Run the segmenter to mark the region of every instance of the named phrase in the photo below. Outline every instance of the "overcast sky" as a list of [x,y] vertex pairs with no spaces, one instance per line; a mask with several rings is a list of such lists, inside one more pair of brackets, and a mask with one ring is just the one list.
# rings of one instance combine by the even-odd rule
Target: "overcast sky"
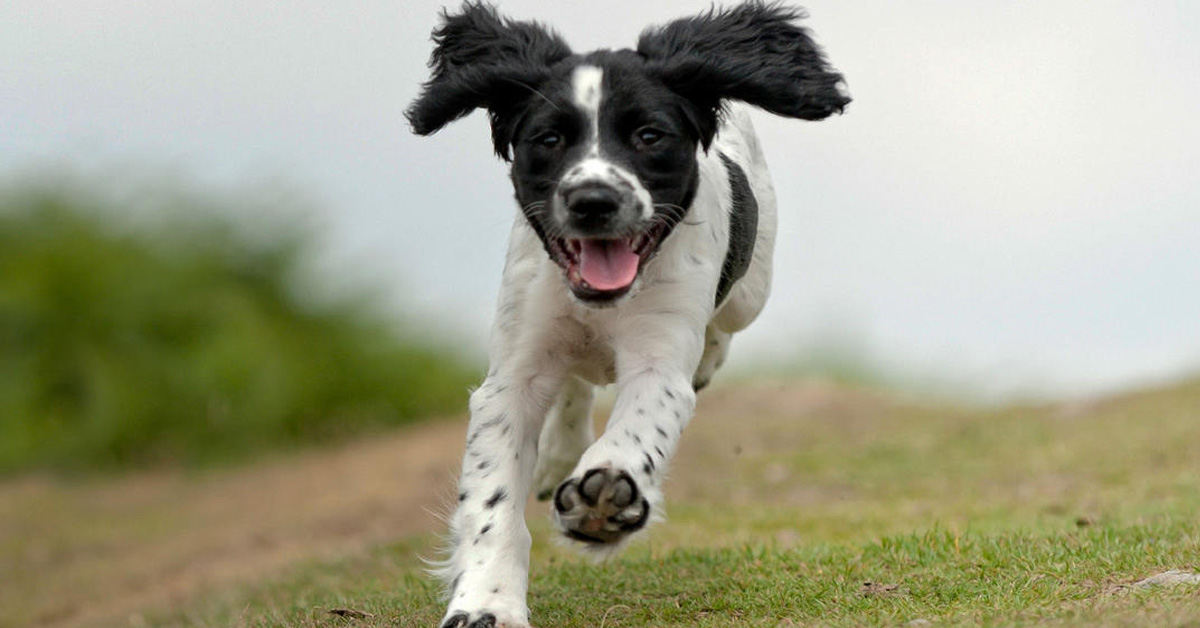
[[[954,376],[991,391],[1092,392],[1127,387],[1200,369],[1200,7],[1191,1],[808,1],[808,25],[846,78],[855,101],[842,117],[815,124],[757,116],[780,198],[781,224],[774,297],[760,321],[734,341],[735,364],[787,357],[823,334],[846,336],[885,363]],[[320,201],[331,265],[388,287],[397,299],[459,331],[465,343],[479,348],[489,323],[513,206],[505,166],[491,155],[484,115],[477,114],[428,139],[411,136],[401,114],[427,76],[428,38],[441,2],[418,0],[324,2],[11,0],[0,5],[0,167],[7,172],[46,162],[164,166],[201,181],[229,184],[284,178]],[[644,26],[707,9],[708,0],[586,2],[513,0],[498,3],[511,16],[551,23],[576,50],[631,46]]]

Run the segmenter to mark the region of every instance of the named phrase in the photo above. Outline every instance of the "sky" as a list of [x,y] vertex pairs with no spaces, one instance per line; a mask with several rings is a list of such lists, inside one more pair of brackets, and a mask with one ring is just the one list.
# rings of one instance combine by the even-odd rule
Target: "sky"
[[[1200,372],[1200,127],[1200,3],[1085,0],[986,2],[953,1],[809,0],[807,25],[846,79],[854,101],[843,116],[816,123],[781,119],[759,112],[755,118],[777,185],[781,221],[773,298],[757,324],[734,339],[733,368],[795,359],[815,345],[844,344],[888,368],[924,374],[992,395],[1087,395],[1134,387]],[[423,0],[267,3],[224,0],[132,1],[16,0],[0,4],[0,175],[51,163],[103,171],[115,166],[167,170],[212,187],[281,180],[312,198],[320,213],[324,266],[335,281],[381,286],[399,308],[436,320],[470,351],[482,353],[515,207],[505,165],[491,154],[485,115],[477,113],[428,138],[412,136],[402,114],[428,75],[429,35],[443,3]],[[511,0],[497,3],[505,14],[553,25],[576,50],[630,47],[643,27],[708,9],[708,0],[613,1]]]

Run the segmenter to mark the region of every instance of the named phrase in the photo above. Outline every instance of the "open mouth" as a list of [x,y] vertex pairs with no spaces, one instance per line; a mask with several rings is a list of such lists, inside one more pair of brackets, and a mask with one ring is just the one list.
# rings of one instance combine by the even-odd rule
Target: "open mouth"
[[632,286],[645,262],[652,257],[666,231],[661,225],[657,225],[646,232],[627,238],[555,238],[549,243],[552,255],[556,262],[565,269],[567,279],[574,294],[580,299],[590,301],[602,301],[614,299],[627,293]]

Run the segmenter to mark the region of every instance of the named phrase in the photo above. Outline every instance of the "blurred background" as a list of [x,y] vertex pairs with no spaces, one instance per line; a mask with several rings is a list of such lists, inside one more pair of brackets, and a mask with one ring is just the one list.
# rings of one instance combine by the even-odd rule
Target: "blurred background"
[[[465,408],[466,388],[479,378],[513,207],[505,166],[491,154],[485,115],[473,115],[431,138],[412,137],[401,114],[425,79],[438,1],[250,3],[225,0],[91,3],[15,1],[0,10],[0,472],[35,466],[126,466],[172,460],[204,462],[239,456],[267,442],[312,442]],[[728,378],[812,374],[984,401],[1088,396],[1186,377],[1200,369],[1200,128],[1193,113],[1200,98],[1200,5],[1178,2],[809,2],[808,24],[856,98],[844,116],[815,124],[757,116],[782,205],[774,296],[762,318],[736,340]],[[551,23],[577,50],[632,46],[642,27],[708,9],[708,0],[581,2],[510,0],[499,4],[512,17]]]

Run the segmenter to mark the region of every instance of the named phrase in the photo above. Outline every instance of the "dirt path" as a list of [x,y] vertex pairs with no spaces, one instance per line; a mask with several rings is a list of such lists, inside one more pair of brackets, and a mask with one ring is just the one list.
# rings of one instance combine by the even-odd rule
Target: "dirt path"
[[436,529],[439,520],[430,512],[451,490],[465,426],[464,421],[442,421],[326,451],[311,452],[245,468],[209,472],[197,476],[158,473],[83,484],[29,477],[0,486],[0,626],[62,628],[102,625],[137,625],[140,609],[175,606],[203,592],[260,579],[299,561],[351,553],[381,542]]

